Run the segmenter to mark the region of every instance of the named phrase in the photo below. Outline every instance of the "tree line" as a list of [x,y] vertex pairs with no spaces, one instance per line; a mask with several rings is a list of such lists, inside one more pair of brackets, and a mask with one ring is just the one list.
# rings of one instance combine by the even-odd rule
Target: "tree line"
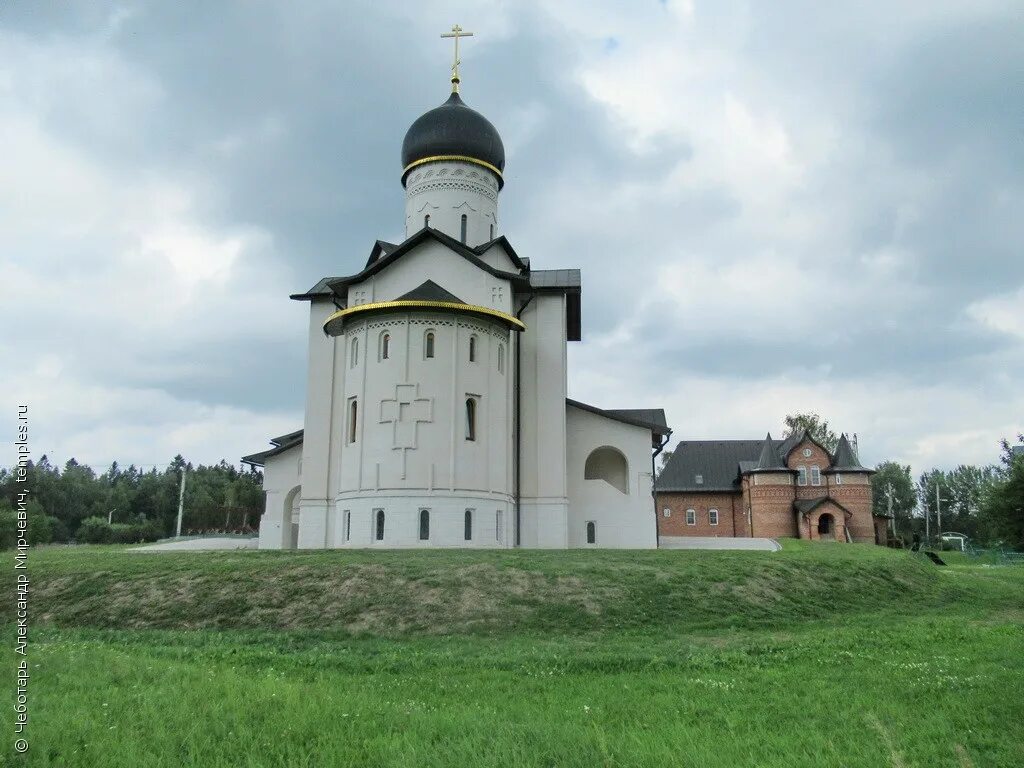
[[132,465],[125,467],[115,463],[100,474],[71,458],[62,468],[52,465],[46,455],[26,466],[26,481],[18,483],[15,471],[0,468],[0,547],[13,547],[16,528],[16,507],[19,492],[29,489],[27,510],[30,544],[81,541],[99,543],[149,541],[173,535],[175,531],[182,471],[186,473],[182,533],[230,532],[251,533],[257,529],[263,505],[262,474],[258,471],[241,471],[224,461],[211,465],[193,465],[178,454],[165,468],[144,471]]

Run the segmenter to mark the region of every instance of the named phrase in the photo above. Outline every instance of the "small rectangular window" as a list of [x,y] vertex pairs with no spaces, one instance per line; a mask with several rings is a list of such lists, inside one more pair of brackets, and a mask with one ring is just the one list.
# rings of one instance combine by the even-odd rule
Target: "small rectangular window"
[[671,517],[671,509],[669,508],[664,508],[663,511],[663,515],[666,519],[667,518]]
[[686,509],[686,523],[688,526],[692,526],[696,525],[696,513],[694,509]]
[[820,468],[817,466],[811,466],[811,484],[814,486],[821,486],[821,479]]
[[717,509],[709,509],[709,524],[712,526],[717,526],[719,523],[719,514]]
[[698,474],[696,475],[695,476],[695,484],[699,485],[703,484],[703,476],[702,474]]
[[472,541],[473,509],[466,509],[464,515],[464,541]]
[[349,543],[351,536],[351,512],[348,510],[344,510],[344,541]]
[[356,442],[357,434],[357,426],[358,408],[356,398],[350,399],[349,412],[348,435],[348,442],[352,443]]
[[596,544],[596,523],[593,521],[588,521],[586,524],[586,540],[588,544]]
[[834,481],[836,485],[841,485],[842,483],[842,477],[840,473],[836,473],[834,476]]
[[802,465],[797,468],[798,470],[798,485],[803,486],[807,486],[807,467]]
[[461,215],[461,228],[460,239],[462,243],[467,243],[467,230],[468,218],[466,214]]

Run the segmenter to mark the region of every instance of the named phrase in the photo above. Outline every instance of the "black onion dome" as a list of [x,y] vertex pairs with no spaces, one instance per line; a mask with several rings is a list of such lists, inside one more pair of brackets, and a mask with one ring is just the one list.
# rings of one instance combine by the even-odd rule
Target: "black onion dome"
[[403,184],[412,164],[431,157],[448,156],[465,157],[484,165],[498,169],[499,185],[503,183],[501,177],[505,161],[504,147],[496,128],[483,116],[466,105],[454,91],[444,104],[425,113],[414,122],[407,132],[402,145]]

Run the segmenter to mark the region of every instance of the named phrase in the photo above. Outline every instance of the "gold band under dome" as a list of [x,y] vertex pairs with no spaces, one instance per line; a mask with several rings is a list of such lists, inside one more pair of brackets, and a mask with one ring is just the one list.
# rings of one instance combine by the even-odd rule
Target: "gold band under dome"
[[501,179],[503,179],[502,173],[496,166],[481,160],[467,156],[457,155],[438,155],[424,158],[413,162],[406,166],[403,170],[403,179],[410,170],[420,165],[431,162],[444,161],[460,161],[478,165],[487,169],[494,173]]
[[439,309],[475,315],[481,315],[497,319],[507,323],[513,330],[522,331],[527,328],[519,319],[509,314],[483,306],[452,302],[417,300],[399,300],[395,301],[370,303],[342,309],[332,314],[323,324],[325,333],[332,335],[327,327],[335,321],[349,319],[358,314],[368,312],[396,309]]

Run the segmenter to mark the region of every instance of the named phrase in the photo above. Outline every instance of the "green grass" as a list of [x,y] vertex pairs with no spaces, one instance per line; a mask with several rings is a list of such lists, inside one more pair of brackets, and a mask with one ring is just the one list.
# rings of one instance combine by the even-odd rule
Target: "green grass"
[[361,552],[137,555],[110,548],[33,551],[32,711],[30,765],[109,766],[734,766],[1015,766],[1024,764],[1024,568],[981,567],[964,562],[942,570],[913,555],[863,546],[790,544],[781,553],[675,552]]

